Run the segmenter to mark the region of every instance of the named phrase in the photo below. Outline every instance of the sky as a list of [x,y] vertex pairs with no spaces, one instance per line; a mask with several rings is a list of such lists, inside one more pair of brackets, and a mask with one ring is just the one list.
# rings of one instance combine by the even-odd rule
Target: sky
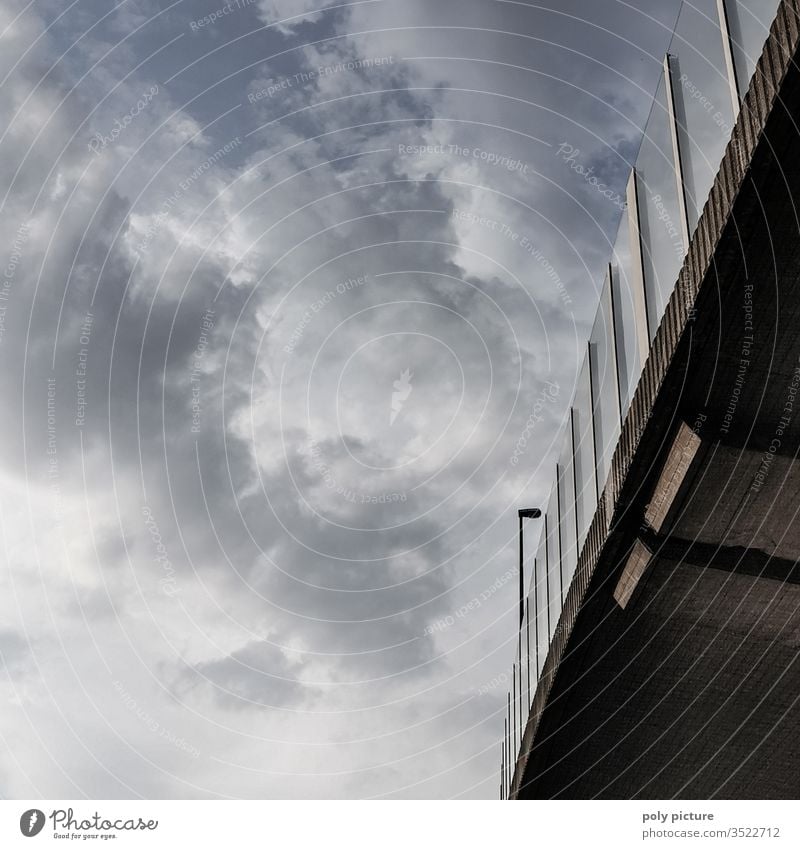
[[[11,798],[497,798],[508,676],[517,643],[517,508],[547,503],[563,424],[583,357],[627,182],[677,11],[677,1],[465,0],[197,0],[193,2],[0,0],[0,256],[0,416],[0,795]],[[539,529],[530,522],[528,551],[534,551]],[[605,191],[581,176],[590,167]]]

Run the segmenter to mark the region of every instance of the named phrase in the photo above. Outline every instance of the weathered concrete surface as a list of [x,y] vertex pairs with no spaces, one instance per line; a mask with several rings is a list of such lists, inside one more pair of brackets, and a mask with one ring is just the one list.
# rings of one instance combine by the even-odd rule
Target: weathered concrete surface
[[797,698],[800,688],[800,585],[655,558],[637,591],[636,603],[625,610],[611,608],[601,627],[585,647],[582,679],[565,700],[566,711],[548,741],[546,754],[524,795],[529,797],[584,798],[602,797],[623,798],[797,798],[800,749],[800,705]]
[[[800,383],[800,177],[800,70],[797,64],[800,0],[784,0],[675,290],[655,340],[614,457],[612,471],[576,572],[534,701],[512,787],[512,797],[796,798],[800,792],[798,709],[800,702],[800,599],[796,563],[800,555],[800,476],[796,459],[800,445],[800,404],[794,391]],[[707,453],[690,489],[678,494],[678,509],[665,537],[647,528],[642,519],[682,420],[702,437]],[[612,596],[633,543],[641,536],[655,555],[623,611]]]
[[[788,472],[796,510],[800,464],[780,457],[754,501],[754,510],[741,514],[743,480],[749,482],[763,455],[718,446],[708,451],[691,491],[685,494],[668,537],[642,526],[638,533],[654,554],[623,609],[606,599],[611,581],[598,585],[588,606],[593,618],[581,617],[573,636],[575,648],[564,667],[571,677],[559,679],[544,717],[521,797],[705,798],[797,798],[800,778],[795,765],[800,754],[800,656],[800,572],[797,527],[786,523],[786,510],[770,511],[782,484],[778,463]],[[738,486],[724,486],[732,477],[740,481]]]

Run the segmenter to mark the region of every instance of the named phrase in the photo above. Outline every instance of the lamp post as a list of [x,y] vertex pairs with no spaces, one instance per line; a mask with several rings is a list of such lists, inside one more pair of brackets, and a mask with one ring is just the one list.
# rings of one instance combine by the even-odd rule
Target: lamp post
[[524,599],[525,595],[524,580],[523,530],[523,520],[527,518],[541,518],[541,511],[539,508],[526,508],[518,510],[519,530],[519,592],[520,628],[524,619]]
[[[523,531],[523,519],[541,517],[541,510],[537,508],[524,508],[518,510],[519,532],[519,603],[518,654],[520,661],[519,677],[516,673],[516,666],[514,670],[513,683],[514,699],[513,710],[509,716],[509,736],[513,742],[513,750],[507,764],[509,785],[513,778],[514,770],[513,764],[515,763],[517,754],[517,729],[518,725],[517,708],[517,679],[519,682],[520,696],[519,717],[520,745],[522,733],[522,662],[521,644],[522,636],[522,628],[524,621],[525,601]],[[511,706],[511,697],[509,693],[509,709]]]

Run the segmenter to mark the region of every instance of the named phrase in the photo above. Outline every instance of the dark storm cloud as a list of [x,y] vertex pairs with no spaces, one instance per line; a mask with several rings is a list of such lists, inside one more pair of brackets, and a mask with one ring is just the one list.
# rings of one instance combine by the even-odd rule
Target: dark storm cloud
[[301,663],[292,664],[280,650],[266,642],[261,641],[248,644],[226,658],[199,664],[191,671],[184,673],[184,687],[192,688],[208,684],[213,690],[215,697],[221,699],[223,703],[241,707],[252,705],[256,707],[279,708],[296,704],[302,700],[303,689],[296,676],[295,670]]
[[[7,256],[16,255],[2,349],[1,390],[16,402],[6,412],[2,447],[5,542],[16,599],[0,643],[29,719],[44,735],[25,776],[3,761],[10,795],[101,793],[107,772],[115,775],[109,793],[172,796],[493,795],[505,690],[484,687],[511,664],[515,599],[513,509],[524,500],[541,504],[548,495],[559,424],[569,402],[619,211],[557,154],[563,142],[614,191],[622,193],[673,16],[672,4],[552,3],[552,11],[513,2],[376,2],[325,11],[319,3],[263,0],[217,15],[224,1],[164,8],[156,2],[125,2],[84,36],[104,10],[79,8],[58,21],[55,3],[22,13],[2,62],[20,61],[0,95],[13,118],[1,143],[0,172],[9,191],[0,221]],[[23,662],[26,631],[36,635],[43,678],[41,687]],[[166,742],[141,715],[180,732],[201,755]],[[533,403],[547,385],[559,390],[532,426]],[[48,380],[54,381],[54,420],[48,416]],[[52,772],[48,744],[65,770]],[[22,8],[5,1],[4,21]],[[9,728],[24,721],[10,710]]]

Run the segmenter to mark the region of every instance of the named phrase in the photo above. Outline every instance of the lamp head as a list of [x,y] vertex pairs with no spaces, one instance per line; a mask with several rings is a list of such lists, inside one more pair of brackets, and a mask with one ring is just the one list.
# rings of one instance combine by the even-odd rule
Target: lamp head
[[525,518],[541,518],[541,510],[538,508],[524,508],[518,510],[518,515],[520,519]]

